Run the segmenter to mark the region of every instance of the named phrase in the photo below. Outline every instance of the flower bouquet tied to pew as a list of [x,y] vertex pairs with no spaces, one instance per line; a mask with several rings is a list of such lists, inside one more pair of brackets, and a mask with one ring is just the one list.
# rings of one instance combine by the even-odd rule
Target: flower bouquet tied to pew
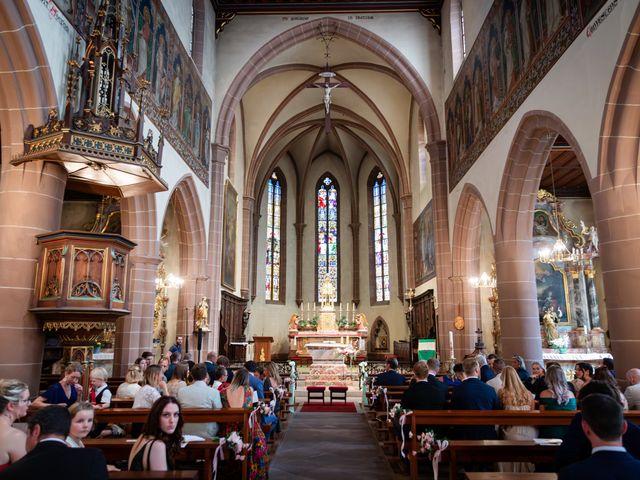
[[219,438],[219,444],[214,454],[213,461],[213,465],[214,479],[217,478],[218,464],[218,460],[224,460],[224,447],[226,446],[233,454],[236,461],[244,461],[248,451],[252,449],[252,444],[244,442],[240,433],[234,430],[225,436]]
[[[427,454],[432,463],[433,473],[436,480],[438,479],[439,462],[440,462],[442,452],[448,447],[448,441],[445,439],[437,439],[433,431],[427,430],[417,435],[416,439],[418,443],[420,453]],[[417,452],[413,451],[413,455],[417,455]]]

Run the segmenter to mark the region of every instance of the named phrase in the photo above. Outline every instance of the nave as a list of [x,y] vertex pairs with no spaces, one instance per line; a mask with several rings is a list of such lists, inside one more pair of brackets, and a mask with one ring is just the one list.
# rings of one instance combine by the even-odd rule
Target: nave
[[309,480],[336,478],[383,480],[392,480],[394,476],[387,462],[373,437],[365,418],[361,413],[316,413],[296,412],[291,418],[290,423],[274,456],[270,468],[270,480],[286,480],[290,479]]

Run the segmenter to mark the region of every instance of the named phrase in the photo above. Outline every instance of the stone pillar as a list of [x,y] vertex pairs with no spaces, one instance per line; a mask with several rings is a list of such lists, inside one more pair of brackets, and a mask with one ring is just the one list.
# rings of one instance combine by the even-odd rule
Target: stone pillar
[[357,306],[360,302],[360,278],[359,271],[360,273],[359,260],[359,232],[361,224],[360,222],[349,223],[352,232],[353,242],[352,270],[355,274],[353,276],[353,290],[352,301]]
[[210,278],[208,288],[208,295],[211,300],[210,307],[210,322],[211,334],[207,336],[207,343],[206,350],[218,351],[219,340],[221,297],[221,281],[222,245],[224,178],[224,169],[229,153],[229,147],[214,143],[211,170],[211,182],[210,186],[211,196],[210,220],[208,241],[207,272]]
[[533,256],[532,240],[495,240],[495,251],[501,325],[501,338],[502,350],[504,358],[509,358],[516,354],[523,356],[527,364],[542,360],[542,347]]
[[[147,257],[139,255],[131,255],[132,268],[129,284],[129,307],[131,314],[125,317],[119,318],[116,323],[114,362],[114,376],[122,376],[126,374],[127,369],[143,351],[152,351],[153,339],[153,327],[155,292],[155,279],[157,275],[157,268],[161,260],[159,257]],[[166,342],[173,341],[167,337]],[[170,344],[165,347],[166,352]]]
[[[449,280],[452,276],[452,262],[449,235],[448,200],[446,142],[441,140],[428,143],[426,147],[430,157],[431,170],[434,227],[436,260],[437,286],[438,322],[437,326],[438,336],[438,350],[442,359],[448,358],[449,354],[447,350],[449,344],[448,331],[453,330],[453,320],[455,316],[455,312],[451,281]],[[454,343],[454,348],[458,359],[463,357],[460,343]]]
[[31,306],[36,268],[41,248],[36,243],[36,235],[54,231],[60,228],[61,213],[67,174],[62,166],[52,163],[36,161],[17,167],[3,168],[0,184],[0,259],[0,304],[2,308],[2,321],[0,325],[0,351],[4,352],[0,360],[0,378],[17,378],[29,383],[32,394],[38,391],[44,343],[42,330],[35,318],[28,310]]
[[[614,357],[619,378],[622,378],[627,370],[638,367],[638,352],[640,348],[640,323],[637,318],[640,307],[640,257],[637,253],[640,249],[640,202],[634,177],[629,175],[627,185],[618,185],[613,189],[596,192],[593,196],[600,242],[600,256],[606,303],[606,308],[611,349]],[[638,139],[636,146],[636,161]]]
[[[254,217],[253,213],[255,206],[255,198],[249,195],[243,195],[243,212],[242,257],[241,263],[242,267],[241,288],[241,296],[244,298],[249,298],[250,291],[251,269],[253,256],[251,252],[253,251],[252,233],[254,230]],[[255,287],[253,293],[255,296]]]

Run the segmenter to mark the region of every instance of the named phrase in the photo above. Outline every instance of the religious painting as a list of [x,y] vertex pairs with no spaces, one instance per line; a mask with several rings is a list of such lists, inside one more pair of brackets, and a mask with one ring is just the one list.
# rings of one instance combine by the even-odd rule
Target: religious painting
[[430,201],[417,218],[413,225],[414,241],[415,269],[415,280],[417,286],[435,277],[436,273],[435,262],[435,241],[433,217],[432,202]]
[[449,189],[453,190],[490,142],[602,6],[605,0],[495,0],[481,28],[477,38],[460,69],[445,105],[446,130],[448,150]]
[[552,309],[557,316],[559,323],[569,323],[571,320],[571,315],[570,302],[568,294],[569,290],[566,276],[562,271],[558,270],[551,264],[544,263],[537,260],[534,263],[539,316],[541,320],[547,310]]
[[223,213],[223,232],[222,255],[222,285],[228,289],[235,290],[236,245],[237,215],[237,194],[231,183],[228,180],[225,185]]

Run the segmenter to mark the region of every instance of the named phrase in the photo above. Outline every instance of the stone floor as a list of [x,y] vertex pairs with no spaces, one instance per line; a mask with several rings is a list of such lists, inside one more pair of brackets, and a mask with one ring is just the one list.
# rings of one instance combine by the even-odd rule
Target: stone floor
[[270,480],[322,480],[342,478],[353,480],[363,479],[372,480],[392,480],[395,476],[375,440],[363,414],[359,413],[308,413],[296,412],[291,418],[287,429],[270,466]]

